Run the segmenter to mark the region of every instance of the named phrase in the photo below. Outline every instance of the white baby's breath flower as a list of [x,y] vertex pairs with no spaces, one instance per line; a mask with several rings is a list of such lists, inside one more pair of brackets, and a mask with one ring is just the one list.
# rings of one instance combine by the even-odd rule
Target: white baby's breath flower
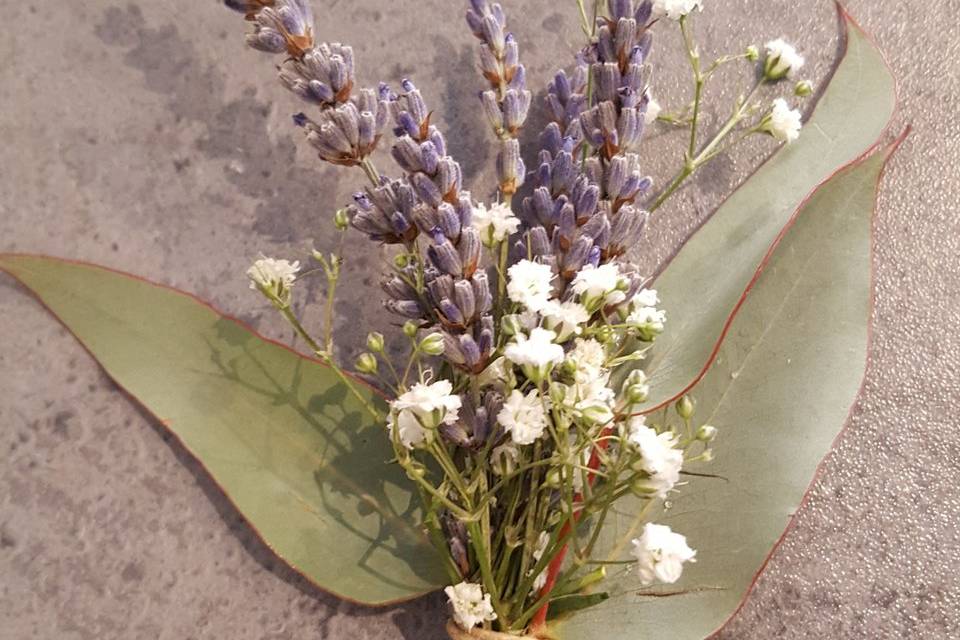
[[696,552],[688,546],[685,536],[675,533],[667,526],[647,523],[641,537],[633,540],[632,555],[637,559],[639,572],[642,583],[647,587],[657,581],[674,584],[681,576],[684,562],[695,562]]
[[432,384],[418,383],[391,403],[391,410],[388,426],[392,438],[396,429],[397,436],[401,443],[409,449],[429,441],[433,436],[433,430],[441,424],[453,424],[458,419],[461,406],[461,397],[452,394],[452,384],[445,379]]
[[478,584],[462,582],[454,586],[448,586],[444,590],[453,608],[454,614],[454,619],[461,628],[468,631],[486,621],[494,621],[497,617],[492,607],[490,595],[484,593],[482,587]]
[[658,434],[653,428],[646,426],[644,416],[635,416],[629,421],[627,441],[640,452],[641,458],[634,469],[646,473],[647,479],[642,482],[643,488],[659,498],[665,498],[668,493],[678,483],[683,462],[683,452],[676,448],[677,438],[675,434],[668,432]]
[[513,390],[505,402],[497,417],[498,422],[511,437],[514,444],[525,445],[531,444],[541,436],[546,428],[548,418],[544,408],[545,401],[535,388],[525,395],[518,390]]
[[794,47],[781,38],[766,43],[767,56],[764,65],[764,73],[769,80],[778,80],[785,77],[793,78],[796,72],[803,67],[805,60]]
[[508,360],[522,367],[527,377],[535,381],[542,379],[550,370],[553,366],[562,362],[564,358],[564,351],[562,347],[554,342],[556,334],[552,331],[538,327],[532,330],[529,337],[521,333],[516,335],[513,342],[507,345],[504,354]]
[[487,208],[484,204],[480,203],[473,208],[472,215],[472,225],[477,229],[484,244],[489,247],[504,240],[517,231],[520,225],[520,220],[513,212],[509,206],[504,203],[496,203]]
[[616,393],[607,386],[608,373],[604,372],[601,376],[568,386],[564,403],[586,422],[593,424],[605,424],[613,420],[614,416],[612,408],[615,402]]
[[646,125],[651,125],[656,121],[662,111],[662,107],[656,99],[650,96],[644,116],[644,121]]
[[544,320],[545,327],[556,332],[557,336],[556,340],[561,343],[565,342],[574,335],[579,335],[582,331],[581,325],[589,321],[590,315],[586,308],[582,305],[574,301],[560,302],[551,299],[541,310]]
[[495,475],[507,475],[513,473],[519,459],[519,450],[515,443],[511,441],[507,441],[492,450],[490,459],[491,469]]
[[777,98],[773,103],[772,111],[762,125],[763,130],[768,132],[776,139],[789,144],[799,137],[802,126],[802,116],[799,110],[791,109],[785,99]]
[[596,267],[591,264],[586,265],[577,275],[572,283],[573,290],[580,296],[581,303],[589,310],[602,306],[619,304],[626,299],[625,289],[627,284],[620,273],[616,263],[607,263]]
[[655,337],[663,332],[666,320],[666,314],[664,310],[659,310],[653,306],[637,306],[626,318],[625,323],[636,330],[642,340],[648,342],[652,341]]
[[507,290],[508,296],[512,301],[521,305],[530,311],[539,311],[548,304],[552,293],[552,281],[554,276],[549,265],[537,263],[529,260],[521,260],[508,269],[509,279]]
[[636,307],[654,307],[659,304],[660,301],[657,290],[653,289],[647,289],[645,288],[636,293],[632,300],[632,304]]
[[678,20],[682,17],[687,15],[695,9],[702,9],[702,0],[654,0],[653,5],[653,15],[657,17],[665,16],[672,20]]
[[604,367],[607,358],[606,349],[602,344],[593,338],[585,339],[578,338],[574,343],[574,347],[568,355],[568,359],[576,366],[574,378],[577,383],[582,384],[604,377]]
[[247,274],[251,281],[250,289],[259,290],[269,297],[273,298],[282,303],[288,304],[290,300],[290,291],[296,280],[296,275],[301,267],[299,261],[291,262],[287,260],[261,257],[248,269]]
[[[535,548],[533,552],[533,559],[539,563],[545,551],[550,540],[550,534],[545,531],[541,531]],[[545,586],[548,572],[546,568],[537,575],[532,585],[532,591],[535,595]],[[527,574],[529,575],[533,572],[533,566]]]

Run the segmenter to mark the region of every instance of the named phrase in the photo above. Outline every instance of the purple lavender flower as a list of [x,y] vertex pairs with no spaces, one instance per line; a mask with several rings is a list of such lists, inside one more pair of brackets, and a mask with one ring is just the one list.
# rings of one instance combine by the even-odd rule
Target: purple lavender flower
[[243,11],[254,24],[254,32],[247,35],[247,44],[253,48],[270,53],[286,53],[295,58],[299,58],[313,46],[313,17],[308,0],[259,0],[237,1],[227,2],[227,6],[239,11]]
[[309,50],[299,59],[293,58],[287,61],[281,66],[279,76],[283,84],[291,91],[306,101],[316,104],[322,108],[348,102],[354,83],[354,61],[352,48],[338,43],[327,44],[323,43]]
[[308,142],[314,146],[323,160],[337,165],[350,166],[360,165],[376,148],[389,116],[388,106],[372,89],[363,89],[359,94],[352,96],[349,102],[322,111],[316,121],[308,118],[305,124]]
[[484,113],[501,142],[496,165],[500,190],[504,196],[512,196],[525,180],[526,169],[520,156],[519,144],[516,139],[528,116],[532,98],[531,92],[526,89],[526,70],[519,62],[519,48],[514,36],[507,31],[506,16],[500,4],[482,0],[470,0],[470,7],[466,15],[467,22],[474,34],[481,42],[479,49],[480,68],[491,87],[480,94]]
[[[421,316],[428,321],[436,321],[443,330],[446,358],[457,367],[475,373],[484,369],[494,346],[493,320],[490,314],[492,299],[486,274],[481,268],[481,244],[479,234],[471,224],[473,206],[469,193],[463,190],[461,166],[446,153],[447,145],[442,133],[430,123],[430,112],[420,92],[412,82],[405,80],[401,83],[402,93],[397,97],[386,87],[381,87],[380,96],[387,100],[394,118],[397,140],[392,149],[392,156],[407,173],[407,181],[419,201],[410,215],[422,235],[427,239],[425,277],[427,310],[419,301]],[[402,305],[395,303],[387,307],[402,313],[413,311],[413,306],[407,302]],[[398,289],[393,281],[390,288]]]

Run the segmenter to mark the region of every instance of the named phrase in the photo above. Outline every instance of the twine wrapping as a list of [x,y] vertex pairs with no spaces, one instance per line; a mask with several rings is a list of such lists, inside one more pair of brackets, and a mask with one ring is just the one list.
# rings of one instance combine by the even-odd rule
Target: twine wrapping
[[517,635],[475,628],[469,631],[464,630],[452,620],[448,620],[446,630],[451,640],[541,640],[534,636],[524,635]]

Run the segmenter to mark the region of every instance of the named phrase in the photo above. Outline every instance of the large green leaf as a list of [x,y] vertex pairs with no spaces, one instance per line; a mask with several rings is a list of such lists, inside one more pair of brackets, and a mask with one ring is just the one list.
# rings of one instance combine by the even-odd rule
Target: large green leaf
[[[722,625],[739,606],[804,496],[817,467],[832,445],[858,392],[865,367],[871,299],[871,222],[877,183],[887,155],[877,154],[831,179],[807,203],[763,271],[733,323],[710,371],[694,391],[699,401],[697,420],[715,424],[721,429],[714,463],[696,470],[716,474],[719,478],[688,476],[690,482],[679,491],[669,508],[646,516],[688,536],[690,544],[698,550],[698,562],[687,566],[680,584],[643,592],[633,572],[611,579],[627,591],[561,625],[561,637],[573,640],[605,640],[609,638],[669,638],[673,640],[701,640]],[[623,503],[606,531],[601,556],[612,560],[629,559],[628,546],[644,522],[637,500]]]
[[647,409],[669,402],[687,390],[705,373],[737,307],[781,233],[809,194],[840,168],[865,153],[877,141],[895,109],[896,95],[894,80],[879,51],[858,26],[840,10],[846,36],[846,49],[832,79],[797,143],[786,146],[739,188],[683,247],[656,280],[668,321],[645,366],[652,387]]
[[162,422],[200,462],[272,550],[316,585],[349,600],[380,604],[421,595],[446,581],[436,553],[416,527],[419,517],[409,481],[389,460],[393,456],[383,425],[372,424],[361,405],[327,367],[264,338],[186,294],[104,268],[40,257],[0,254],[0,267],[24,284],[69,328],[104,368],[106,372]]

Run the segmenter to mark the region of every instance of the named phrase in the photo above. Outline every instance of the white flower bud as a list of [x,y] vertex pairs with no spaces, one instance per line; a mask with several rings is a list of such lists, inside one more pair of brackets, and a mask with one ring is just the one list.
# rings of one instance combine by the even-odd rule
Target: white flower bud
[[375,356],[370,353],[363,353],[358,358],[356,362],[356,370],[365,374],[375,374],[378,369],[378,364]]
[[366,343],[369,350],[375,353],[380,353],[384,351],[385,343],[384,336],[378,332],[371,332],[367,337]]
[[805,61],[793,46],[781,39],[771,40],[766,45],[767,55],[764,67],[764,75],[768,80],[775,81],[785,78],[792,78],[796,72],[804,65]]
[[679,416],[685,420],[687,420],[691,418],[694,412],[694,405],[692,399],[688,396],[684,394],[675,404],[675,408]]
[[349,226],[349,217],[348,213],[346,209],[339,209],[335,212],[334,219],[334,223],[337,230],[342,231],[346,231]]
[[799,97],[807,97],[813,93],[813,87],[812,83],[808,80],[804,80],[799,82],[795,85],[794,94]]
[[696,431],[696,439],[705,442],[710,442],[714,440],[717,434],[717,429],[711,425],[703,425]]
[[410,320],[405,322],[402,329],[404,334],[408,337],[413,338],[416,336],[418,329],[417,325],[414,321]]
[[422,340],[419,346],[419,350],[428,355],[437,356],[444,354],[444,339],[442,334],[438,333],[432,333]]

